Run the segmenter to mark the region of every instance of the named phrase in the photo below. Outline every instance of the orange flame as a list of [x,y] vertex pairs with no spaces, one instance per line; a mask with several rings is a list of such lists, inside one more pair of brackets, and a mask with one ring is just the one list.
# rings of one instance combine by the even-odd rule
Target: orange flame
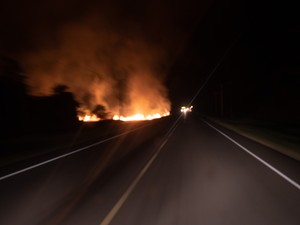
[[82,107],[81,106],[78,110],[77,115],[79,121],[88,122],[96,122],[101,120],[98,116],[92,113],[91,112],[91,111]]
[[146,120],[150,120],[157,119],[162,117],[169,116],[170,114],[168,111],[167,113],[161,114],[157,113],[152,115],[145,115],[140,113],[132,115],[133,116],[127,116],[127,117],[116,115],[113,116],[113,120],[131,121],[137,121]]
[[79,121],[88,122],[96,122],[100,120],[101,119],[97,117],[97,116],[93,114],[91,115],[82,115],[84,116],[79,115],[78,117]]

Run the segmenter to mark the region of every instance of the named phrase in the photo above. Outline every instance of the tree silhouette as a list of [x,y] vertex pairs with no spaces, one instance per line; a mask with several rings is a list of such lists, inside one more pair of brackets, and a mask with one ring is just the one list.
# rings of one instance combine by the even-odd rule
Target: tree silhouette
[[67,92],[68,88],[69,90],[68,86],[61,84],[54,86],[53,89],[53,93],[56,94],[61,94]]
[[57,132],[64,131],[72,129],[76,126],[78,121],[77,116],[77,108],[79,105],[75,99],[72,93],[67,91],[68,87],[62,84],[52,87],[53,95],[49,96],[31,96],[30,107],[30,113],[29,118],[30,122],[33,132]]
[[25,127],[27,115],[27,102],[28,100],[26,80],[25,74],[21,66],[18,61],[5,57],[0,57],[0,105],[1,109],[0,110],[1,126],[2,134],[5,134],[5,136],[15,136],[19,134]]
[[74,96],[71,92],[67,91],[69,89],[67,85],[60,84],[53,87],[53,89],[54,95],[49,97],[53,100],[49,103],[52,105],[51,116],[52,116],[52,120],[55,120],[57,125],[62,126],[68,126],[73,124],[77,122],[77,109],[79,106],[78,102],[75,100]]
[[93,108],[92,113],[96,115],[97,117],[102,119],[106,119],[106,118],[108,114],[106,111],[105,107],[103,105],[99,104],[100,105],[96,105],[94,109]]

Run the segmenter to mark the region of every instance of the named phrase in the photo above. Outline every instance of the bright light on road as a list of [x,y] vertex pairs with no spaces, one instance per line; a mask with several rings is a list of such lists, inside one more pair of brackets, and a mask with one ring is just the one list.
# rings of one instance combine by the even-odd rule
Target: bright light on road
[[193,106],[188,107],[184,106],[182,106],[180,111],[184,113],[191,112],[193,107]]

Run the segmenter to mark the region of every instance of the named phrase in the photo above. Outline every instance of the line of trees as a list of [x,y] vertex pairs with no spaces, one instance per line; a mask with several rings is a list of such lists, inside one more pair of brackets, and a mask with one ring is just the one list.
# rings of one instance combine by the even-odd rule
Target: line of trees
[[32,96],[28,94],[28,87],[26,84],[26,76],[19,63],[15,60],[5,57],[0,57],[0,100],[1,138],[15,137],[32,133],[49,132],[55,132],[71,130],[78,125],[77,113],[77,109],[79,105],[76,101],[72,93],[68,91],[68,87],[64,85],[58,85],[53,88],[53,94],[50,96]]

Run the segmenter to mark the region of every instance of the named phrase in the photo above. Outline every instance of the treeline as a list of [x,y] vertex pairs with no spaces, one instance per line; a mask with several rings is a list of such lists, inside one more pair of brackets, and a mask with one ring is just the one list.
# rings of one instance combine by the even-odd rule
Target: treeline
[[49,96],[38,97],[29,95],[29,88],[26,83],[26,76],[19,63],[12,59],[5,57],[0,57],[0,100],[1,138],[7,138],[21,136],[29,134],[68,131],[74,129],[78,124],[77,113],[77,109],[79,105],[75,100],[73,94],[67,90],[67,86],[63,85],[59,85],[53,88],[53,94]]

